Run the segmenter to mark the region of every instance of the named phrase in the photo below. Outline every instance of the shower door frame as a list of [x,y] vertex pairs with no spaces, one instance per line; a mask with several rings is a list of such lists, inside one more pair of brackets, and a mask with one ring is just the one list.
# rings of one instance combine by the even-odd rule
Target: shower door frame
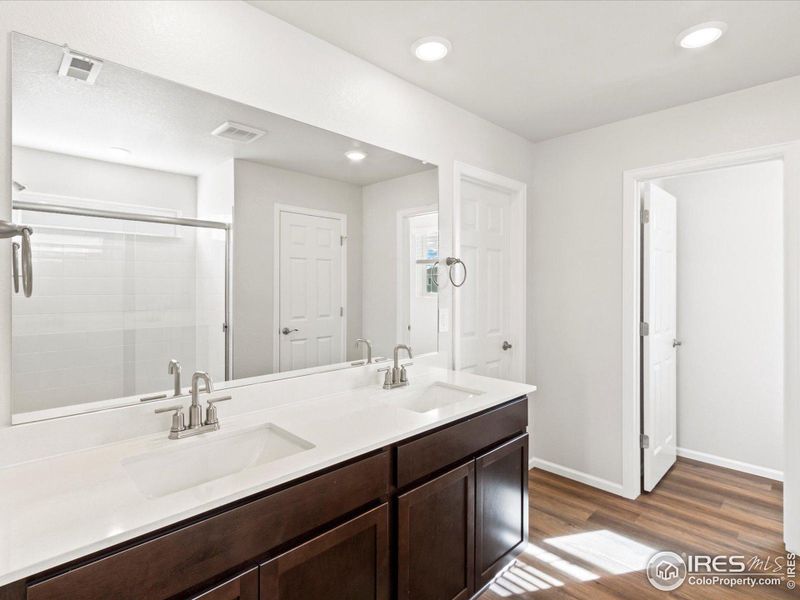
[[232,376],[232,366],[233,360],[231,339],[232,323],[231,305],[232,241],[232,224],[224,222],[189,218],[161,216],[109,210],[82,208],[61,204],[14,200],[12,204],[12,210],[24,210],[48,213],[103,218],[118,220],[133,221],[200,228],[225,230],[225,267],[224,320],[223,324],[224,342],[224,361],[225,381],[230,381]]

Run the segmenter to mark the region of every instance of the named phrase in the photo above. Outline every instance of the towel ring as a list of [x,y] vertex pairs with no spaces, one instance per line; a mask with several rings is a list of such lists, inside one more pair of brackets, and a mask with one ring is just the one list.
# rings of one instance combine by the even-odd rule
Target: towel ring
[[[461,287],[465,284],[467,277],[467,268],[464,262],[460,258],[452,257],[447,257],[445,263],[448,267],[448,276],[452,285],[457,288]],[[464,271],[463,277],[460,283],[456,283],[453,276],[453,269],[457,264],[461,264]]]
[[[448,267],[448,276],[451,283],[454,287],[462,287],[466,281],[467,275],[467,269],[465,264],[461,259],[453,257],[447,257],[444,262]],[[434,265],[430,275],[434,282],[437,288],[441,287],[438,278],[438,271],[439,261],[434,259],[429,261],[416,261],[419,263],[431,263]],[[453,277],[453,267],[458,264],[461,264],[464,271],[464,275],[460,283],[456,283]]]

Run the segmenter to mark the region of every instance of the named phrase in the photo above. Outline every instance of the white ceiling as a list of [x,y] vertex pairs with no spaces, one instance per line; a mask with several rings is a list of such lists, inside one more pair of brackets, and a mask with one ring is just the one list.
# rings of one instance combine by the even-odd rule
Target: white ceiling
[[[112,63],[104,64],[94,85],[57,75],[63,54],[63,47],[14,33],[12,47],[12,141],[14,145],[177,173],[197,175],[230,158],[240,158],[333,179],[363,185],[433,168],[414,159],[324,130]],[[212,136],[210,132],[225,121],[233,121],[267,130],[267,135],[249,144],[242,144]],[[369,155],[362,163],[354,164],[343,153],[354,147],[362,148]],[[126,147],[133,153],[120,159],[110,147]]]
[[[491,1],[266,1],[251,1],[253,5],[495,123],[537,141],[799,74],[800,64],[800,1],[747,1],[557,1],[523,2]],[[727,21],[728,30],[721,40],[709,47],[692,51],[675,46],[676,35],[692,25],[711,20]],[[411,54],[410,46],[418,37],[441,35],[452,41],[452,53],[440,63],[422,63]]]

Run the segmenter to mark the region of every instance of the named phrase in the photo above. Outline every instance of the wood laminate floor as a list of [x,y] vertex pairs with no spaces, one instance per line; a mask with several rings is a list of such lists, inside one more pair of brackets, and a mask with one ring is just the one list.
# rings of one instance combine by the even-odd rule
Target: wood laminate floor
[[[782,536],[782,483],[684,459],[680,459],[654,491],[631,501],[537,469],[530,471],[530,546],[505,573],[496,579],[479,600],[572,598],[593,600],[662,598],[671,597],[690,599],[800,598],[800,589],[790,590],[785,586],[752,588],[684,585],[672,592],[658,591],[650,585],[641,567],[654,552],[664,550],[690,554],[735,555],[766,557],[786,557]],[[800,584],[800,567],[798,563],[797,585]]]

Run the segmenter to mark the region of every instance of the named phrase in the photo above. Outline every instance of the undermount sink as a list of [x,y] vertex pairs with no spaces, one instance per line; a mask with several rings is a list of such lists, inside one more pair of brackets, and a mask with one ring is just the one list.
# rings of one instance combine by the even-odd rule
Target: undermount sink
[[483,391],[459,386],[442,382],[435,382],[425,387],[417,390],[412,389],[400,391],[393,391],[385,399],[396,406],[419,413],[424,413],[475,397],[484,393]]
[[161,449],[122,460],[123,466],[141,493],[150,498],[158,497],[197,486],[241,471],[250,467],[264,464],[311,449],[315,445],[273,424],[269,423],[237,432],[215,432],[174,442],[180,447]]

